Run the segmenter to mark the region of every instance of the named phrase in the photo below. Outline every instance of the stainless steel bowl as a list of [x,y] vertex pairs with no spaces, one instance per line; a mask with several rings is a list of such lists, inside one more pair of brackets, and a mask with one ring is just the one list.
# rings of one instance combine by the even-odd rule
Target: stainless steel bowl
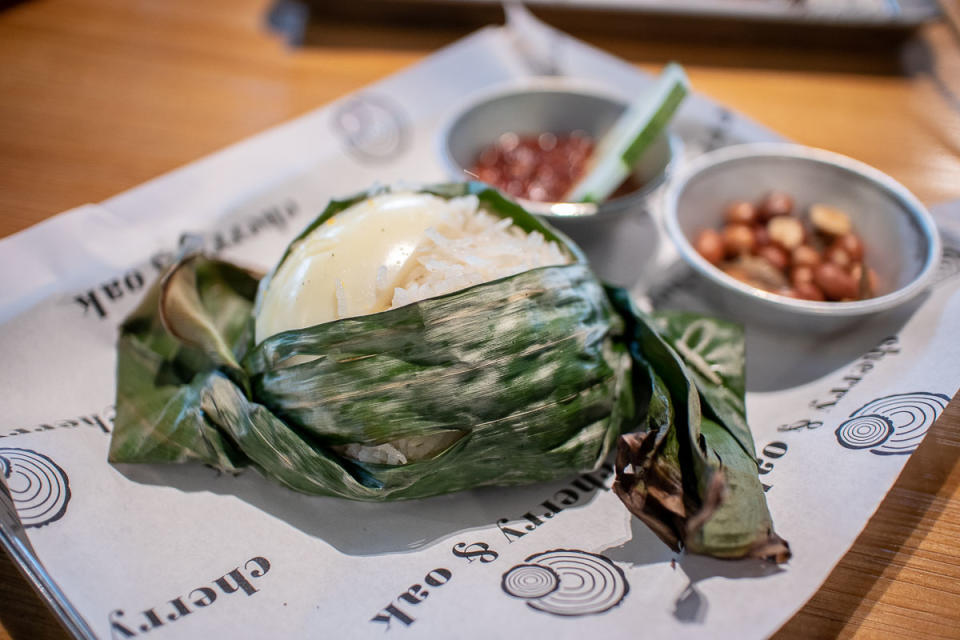
[[[467,107],[451,118],[441,133],[440,154],[450,176],[454,180],[471,179],[467,172],[483,148],[494,143],[506,132],[521,134],[583,132],[598,140],[614,123],[626,107],[625,101],[601,88],[566,78],[538,78],[507,87],[502,87],[473,98]],[[664,180],[679,152],[679,141],[675,136],[662,135],[647,150],[634,172],[642,187],[635,191],[600,204],[563,202],[557,203],[520,200],[527,209],[554,222],[604,219],[643,209],[643,202]]]
[[[664,224],[683,259],[713,285],[707,288],[724,309],[741,319],[809,331],[830,331],[858,319],[901,305],[922,292],[933,279],[942,251],[938,231],[928,211],[905,187],[880,171],[839,154],[792,144],[758,143],[723,148],[700,156],[669,184],[664,195]],[[794,299],[759,290],[729,276],[705,260],[693,247],[693,239],[703,228],[721,228],[725,204],[733,200],[757,200],[773,188],[792,194],[799,212],[819,201],[847,211],[866,248],[865,263],[878,272],[880,296],[854,302],[817,302]]]

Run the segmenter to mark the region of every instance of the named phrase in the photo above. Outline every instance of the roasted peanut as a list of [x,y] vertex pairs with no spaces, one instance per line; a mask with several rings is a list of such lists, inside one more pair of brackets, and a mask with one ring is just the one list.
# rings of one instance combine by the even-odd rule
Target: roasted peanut
[[840,300],[856,297],[858,289],[857,283],[851,275],[835,264],[829,262],[825,262],[814,269],[814,284],[820,288],[826,297],[832,300]]
[[791,263],[796,267],[803,266],[814,267],[822,261],[819,252],[809,245],[801,245],[793,250],[791,257]]
[[771,240],[765,224],[759,223],[752,226],[754,233],[757,248],[771,244]]
[[788,286],[788,282],[782,270],[778,269],[765,259],[749,255],[741,255],[733,264],[745,274],[747,283],[753,286],[770,291],[775,291]]
[[848,215],[843,211],[834,207],[822,204],[815,204],[810,207],[809,213],[811,222],[816,230],[827,235],[834,236],[840,236],[851,232],[852,228],[852,224]]
[[865,299],[873,297],[877,295],[877,273],[871,268],[864,268],[863,263],[855,263],[850,270],[851,275],[857,284],[860,299]]
[[758,208],[758,213],[761,219],[766,220],[779,216],[789,216],[792,212],[794,203],[792,197],[788,194],[778,191],[770,191],[761,201]]
[[794,290],[797,298],[813,301],[826,301],[823,292],[812,282],[802,282],[794,285]]
[[864,249],[862,241],[860,237],[853,233],[847,233],[838,236],[831,246],[843,249],[850,257],[854,262],[858,262],[862,261],[864,253]]
[[749,226],[741,224],[727,225],[722,231],[722,236],[725,252],[728,257],[732,257],[751,252],[755,246],[756,242],[755,236],[753,231]]
[[716,265],[722,261],[725,251],[723,238],[718,231],[711,229],[705,229],[699,233],[695,240],[694,245],[695,249],[710,263]]
[[835,243],[828,247],[824,254],[824,259],[828,262],[835,264],[840,267],[848,270],[854,265],[854,261],[848,252],[843,248]]
[[795,218],[784,216],[779,216],[771,219],[767,224],[767,230],[772,241],[787,250],[792,251],[803,244],[804,236],[804,230],[801,222]]
[[793,268],[790,275],[790,280],[794,287],[801,283],[812,283],[814,278],[814,267],[807,265],[800,265]]
[[774,266],[782,271],[786,269],[789,263],[789,257],[787,252],[779,246],[772,244],[760,247],[756,251],[756,255],[767,260]]
[[812,301],[846,301],[864,299],[877,295],[877,273],[863,265],[864,247],[861,237],[853,232],[851,218],[843,211],[830,205],[814,204],[808,209],[809,221],[792,214],[796,203],[789,194],[773,190],[756,203],[740,200],[729,201],[723,211],[724,225],[720,230],[707,229],[697,235],[693,245],[703,257],[732,277],[749,285],[777,294]]
[[751,284],[749,276],[744,269],[735,263],[726,263],[721,265],[721,269],[724,273],[737,280],[749,284]]
[[747,201],[734,201],[728,206],[725,212],[725,221],[730,224],[742,224],[753,225],[757,220],[758,215],[755,205]]

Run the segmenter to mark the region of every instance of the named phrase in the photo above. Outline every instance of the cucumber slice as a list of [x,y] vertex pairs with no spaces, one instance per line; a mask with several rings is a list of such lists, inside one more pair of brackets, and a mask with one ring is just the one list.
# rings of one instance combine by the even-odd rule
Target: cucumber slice
[[669,63],[662,72],[652,90],[632,103],[614,125],[599,141],[590,167],[582,179],[572,187],[566,200],[572,202],[603,202],[622,184],[651,143],[665,128],[689,91],[689,81],[682,67],[675,63]]

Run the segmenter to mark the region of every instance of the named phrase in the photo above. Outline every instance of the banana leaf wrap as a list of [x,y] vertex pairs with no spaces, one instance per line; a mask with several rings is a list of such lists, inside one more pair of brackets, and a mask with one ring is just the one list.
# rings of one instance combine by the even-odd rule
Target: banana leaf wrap
[[635,394],[649,398],[637,429],[619,437],[614,490],[631,512],[647,524],[670,548],[722,558],[754,557],[778,563],[786,562],[791,556],[788,543],[776,534],[759,478],[754,442],[745,418],[744,336],[740,325],[687,312],[658,312],[649,317],[638,310],[625,290],[608,288],[609,298],[628,321],[627,338],[633,355]]
[[[254,345],[252,321],[268,281],[189,246],[122,326],[118,343],[117,414],[108,458],[115,463],[200,462],[229,473],[252,466],[266,477],[303,493],[369,501],[419,498],[488,485],[516,485],[550,480],[599,465],[618,447],[616,490],[627,506],[673,547],[721,557],[761,555],[783,561],[784,555],[758,552],[773,533],[743,412],[743,372],[720,379],[709,371],[697,378],[664,338],[703,317],[676,318],[657,329],[656,321],[636,311],[625,292],[605,287],[591,274],[583,254],[572,242],[490,188],[473,183],[432,187],[424,191],[447,198],[473,193],[487,211],[554,241],[573,259],[569,265],[540,268],[391,310],[282,332]],[[338,453],[344,443],[369,445],[440,433],[455,434],[458,440],[424,459],[394,465],[362,462]],[[334,202],[296,239],[300,239],[331,217],[370,196],[373,192]],[[719,340],[707,357],[726,353],[724,339],[738,340],[742,356],[742,335],[732,334]],[[712,399],[701,416],[700,393]]]

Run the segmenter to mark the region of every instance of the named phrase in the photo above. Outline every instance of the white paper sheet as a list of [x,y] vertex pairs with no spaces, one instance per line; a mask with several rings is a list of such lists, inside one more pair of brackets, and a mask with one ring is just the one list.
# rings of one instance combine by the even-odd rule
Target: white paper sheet
[[[922,300],[830,339],[788,339],[751,330],[748,339],[748,408],[776,530],[791,543],[794,558],[783,568],[675,555],[629,515],[609,489],[611,474],[602,470],[548,485],[475,491],[400,504],[366,504],[296,495],[249,472],[234,478],[197,466],[111,466],[105,463],[113,413],[116,326],[163,267],[183,231],[204,232],[209,246],[228,258],[264,269],[327,201],[379,182],[446,180],[437,152],[439,131],[474,92],[547,70],[604,84],[627,97],[652,82],[649,77],[620,60],[530,22],[479,31],[405,71],[305,116],[99,204],[81,207],[0,242],[0,386],[6,395],[0,431],[0,465],[39,557],[100,638],[159,637],[537,637],[763,637],[775,631],[813,594],[865,525],[930,425],[960,385],[960,344],[956,339],[960,302],[960,203],[936,209],[947,250],[939,281]],[[681,300],[665,281],[685,282],[656,228],[657,196],[652,197],[650,214],[626,219],[613,230],[576,232],[601,275],[666,304]],[[777,136],[701,96],[691,98],[674,123],[688,157],[726,143],[773,139]],[[857,413],[887,416],[897,427],[885,441]]]

